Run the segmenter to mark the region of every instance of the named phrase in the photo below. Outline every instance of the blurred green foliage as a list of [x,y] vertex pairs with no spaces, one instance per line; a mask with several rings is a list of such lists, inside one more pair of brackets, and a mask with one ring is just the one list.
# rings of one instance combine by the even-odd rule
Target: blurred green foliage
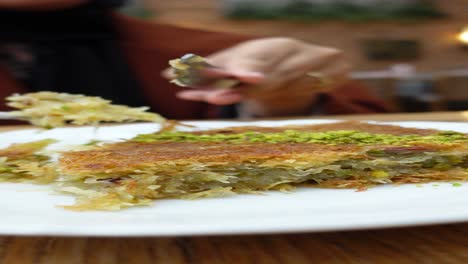
[[392,9],[377,6],[371,7],[365,7],[354,5],[348,2],[340,2],[328,5],[316,4],[299,0],[289,4],[280,8],[273,8],[265,6],[260,6],[254,2],[238,4],[230,10],[226,12],[226,17],[237,19],[275,19],[298,20],[335,20],[358,21],[381,20],[413,20],[442,18],[448,16],[441,11],[430,1],[423,1],[398,8]]
[[143,19],[147,19],[151,18],[155,16],[155,14],[153,11],[146,8],[140,7],[125,7],[118,10],[122,13],[126,15]]

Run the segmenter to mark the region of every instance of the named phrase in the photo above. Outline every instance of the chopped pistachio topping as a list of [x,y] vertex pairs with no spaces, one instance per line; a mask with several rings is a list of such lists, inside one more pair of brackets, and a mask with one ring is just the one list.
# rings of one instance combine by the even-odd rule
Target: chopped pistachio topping
[[468,142],[468,137],[462,133],[446,131],[431,135],[426,136],[414,135],[399,135],[375,134],[364,132],[348,130],[331,131],[323,132],[308,132],[292,130],[286,130],[282,132],[274,133],[246,132],[234,134],[195,134],[187,132],[167,132],[152,134],[141,134],[131,140],[141,142],[169,141],[184,142],[227,142],[238,143],[251,142],[274,143],[306,143],[329,144],[357,144],[361,145],[372,144],[386,144],[390,145],[420,143],[431,143],[444,144],[460,142]]
[[377,178],[386,178],[390,175],[388,173],[382,170],[379,170],[371,172],[371,176]]

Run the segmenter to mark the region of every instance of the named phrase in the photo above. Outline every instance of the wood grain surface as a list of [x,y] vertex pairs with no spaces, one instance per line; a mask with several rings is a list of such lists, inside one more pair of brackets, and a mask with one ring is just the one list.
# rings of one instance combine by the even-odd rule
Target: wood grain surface
[[[80,263],[93,264],[97,263],[120,264],[172,263],[177,264],[206,263],[210,264],[223,263],[248,264],[277,263],[299,264],[308,263],[458,263],[468,263],[468,224],[458,224],[357,231],[275,235],[226,236],[151,238],[102,238],[80,237],[36,237],[0,236],[0,264],[25,264],[29,263],[40,264],[76,264]],[[437,120],[437,116],[447,121],[467,121],[465,112],[453,112],[450,116],[445,113],[436,116],[434,113],[420,114],[416,120]],[[373,120],[402,120],[388,115],[374,116]],[[0,130],[11,130],[13,127],[4,127]],[[354,116],[356,120],[360,116]]]
[[26,263],[45,264],[97,264],[170,263],[178,264],[199,263],[207,264],[224,263],[242,264],[285,263],[289,264],[326,263],[468,263],[468,224],[454,224],[437,226],[394,229],[306,234],[238,236],[199,237],[149,238],[84,238],[40,237],[0,237],[0,264],[22,264]]

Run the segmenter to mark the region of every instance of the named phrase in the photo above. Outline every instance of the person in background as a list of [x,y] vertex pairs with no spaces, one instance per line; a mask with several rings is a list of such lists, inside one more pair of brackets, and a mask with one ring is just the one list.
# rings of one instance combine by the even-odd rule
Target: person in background
[[[117,103],[133,106],[148,105],[152,111],[157,112],[168,118],[189,119],[242,116],[247,117],[264,117],[294,115],[365,113],[388,111],[383,103],[359,85],[347,80],[348,66],[341,51],[333,48],[314,45],[288,38],[255,38],[248,36],[183,28],[147,22],[115,13],[111,11],[124,4],[125,0],[0,0],[0,97],[5,97],[14,92],[51,91],[101,96]],[[221,90],[208,87],[189,89],[173,86],[165,78],[171,78],[171,73],[167,69],[167,61],[188,53],[194,53],[207,57],[210,63],[220,68],[216,73],[220,77],[235,77],[242,81],[242,87]],[[317,81],[325,80],[330,89],[324,92],[316,92]],[[318,80],[307,73],[316,73],[323,77]]]

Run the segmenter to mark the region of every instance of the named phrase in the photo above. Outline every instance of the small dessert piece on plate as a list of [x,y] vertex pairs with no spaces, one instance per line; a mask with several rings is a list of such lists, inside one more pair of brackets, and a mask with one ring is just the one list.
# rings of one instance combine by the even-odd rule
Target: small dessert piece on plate
[[49,183],[54,183],[58,176],[58,174],[56,167],[56,163],[52,163],[51,157],[41,152],[49,145],[54,143],[57,141],[50,139],[46,139],[32,142],[13,144],[6,148],[0,150],[0,182],[27,182],[44,184]]
[[0,117],[3,119],[14,119],[28,121],[32,124],[42,127],[49,128],[63,126],[69,123],[76,125],[96,125],[102,122],[124,122],[145,121],[162,123],[165,119],[156,113],[147,112],[148,107],[138,107],[134,108],[122,105],[117,105],[111,104],[111,101],[96,97],[75,94],[61,93],[43,91],[34,93],[16,94],[6,98],[9,106],[19,110],[1,113]]
[[342,122],[329,124],[279,127],[242,127],[190,132],[163,132],[139,135],[130,140],[99,146],[92,150],[64,152],[58,162],[63,179],[62,191],[79,195],[78,203],[67,208],[77,210],[112,210],[149,203],[152,199],[173,198],[197,198],[227,195],[237,193],[252,193],[269,190],[290,190],[295,186],[305,184],[316,187],[335,188],[353,188],[361,190],[380,184],[395,183],[418,183],[434,181],[468,180],[468,138],[466,134],[455,132],[353,122]]

